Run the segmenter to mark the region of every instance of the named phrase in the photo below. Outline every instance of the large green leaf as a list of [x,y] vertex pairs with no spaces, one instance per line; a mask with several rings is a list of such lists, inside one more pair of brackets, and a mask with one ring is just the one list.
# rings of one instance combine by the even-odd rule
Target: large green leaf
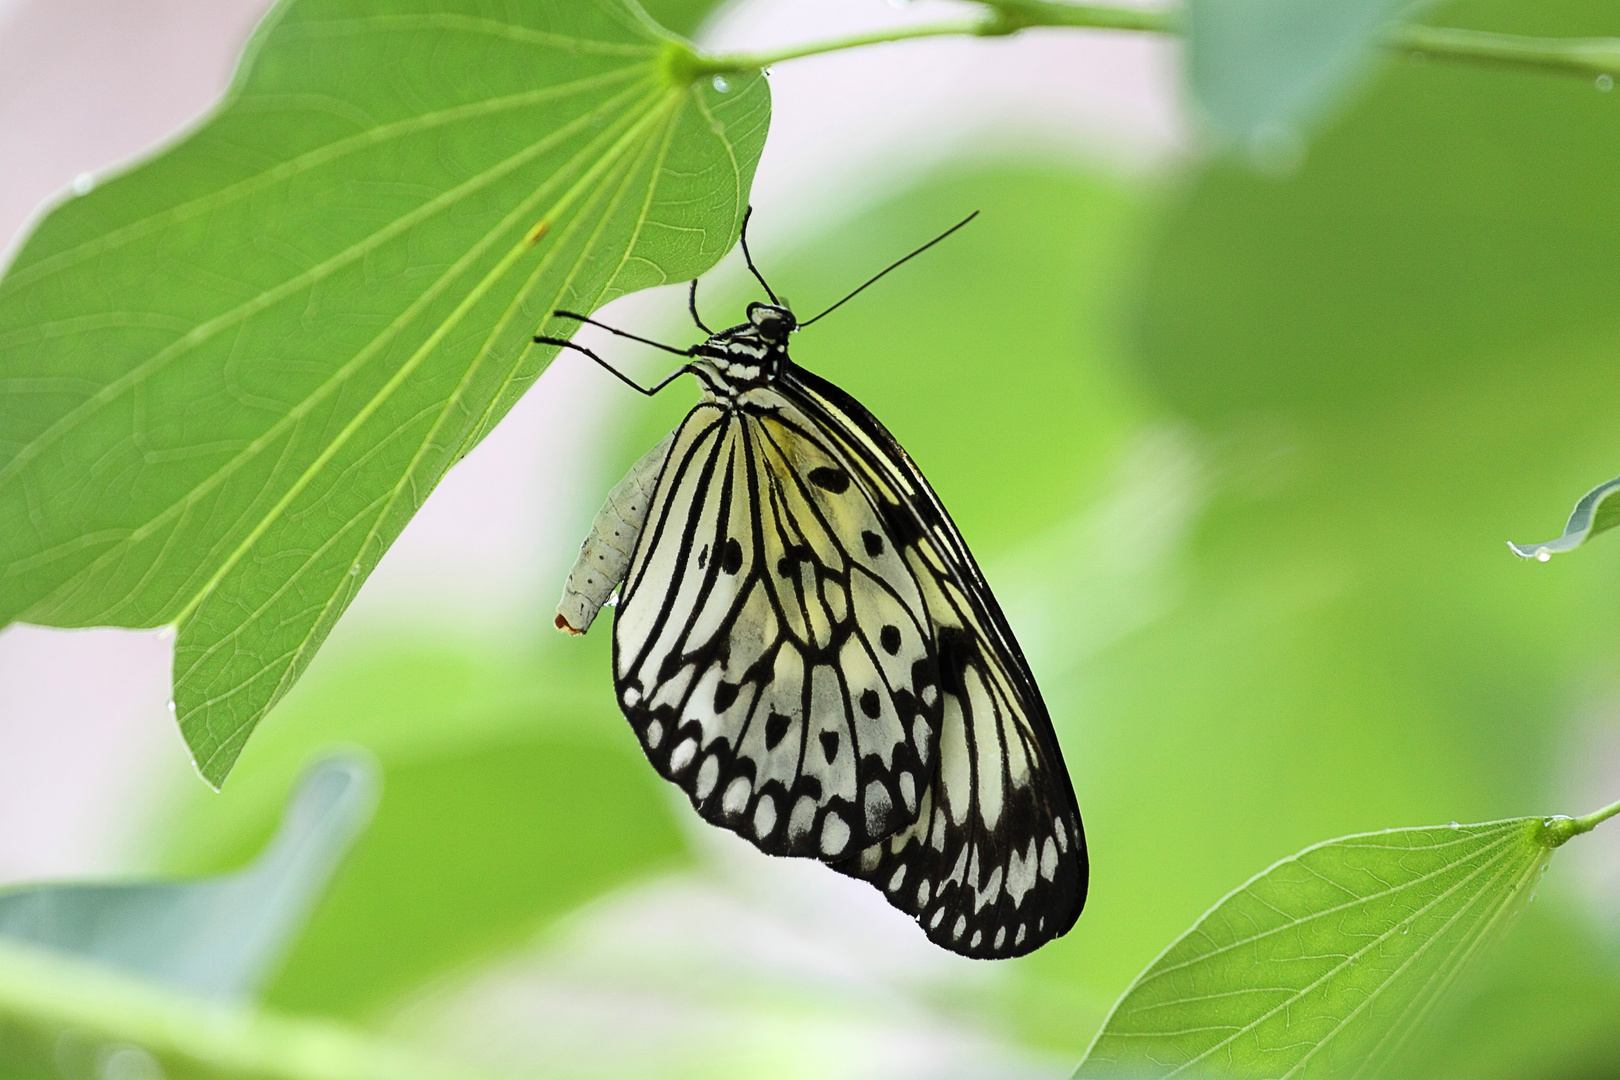
[[1378,1074],[1469,961],[1526,902],[1553,849],[1601,817],[1584,818],[1524,818],[1476,825],[1392,830],[1329,841],[1282,860],[1223,899],[1144,971],[1122,997],[1075,1075],[1083,1078],[1201,1076],[1257,1078],[1364,1077]]
[[703,271],[733,244],[768,121],[768,93],[760,76],[690,83],[685,50],[622,0],[493,5],[473,0],[289,0],[260,27],[224,106],[202,129],[158,159],[54,210],[24,246],[0,286],[0,346],[5,356],[0,448],[0,618],[60,626],[176,624],[175,698],[180,724],[204,778],[221,783],[257,721],[294,682],[383,552],[451,465],[474,446],[544,368],[554,351],[529,342],[554,307],[593,308],[619,294]]

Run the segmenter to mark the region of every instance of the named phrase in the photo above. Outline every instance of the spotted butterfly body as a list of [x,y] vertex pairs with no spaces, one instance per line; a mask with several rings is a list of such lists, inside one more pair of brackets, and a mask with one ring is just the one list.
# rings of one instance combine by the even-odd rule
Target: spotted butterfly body
[[[1088,866],[1078,809],[1048,715],[1016,640],[958,530],[919,470],[882,424],[848,394],[790,361],[785,343],[797,324],[784,306],[754,304],[748,322],[710,336],[686,367],[703,385],[703,396],[673,435],[634,467],[593,527],[559,609],[558,626],[581,633],[614,584],[622,591],[614,622],[614,680],[621,706],[656,771],[683,789],[702,818],[739,834],[767,854],[818,858],[843,873],[870,881],[945,948],[981,959],[1022,955],[1070,929],[1085,902]],[[616,578],[627,529],[636,533],[621,584]]]

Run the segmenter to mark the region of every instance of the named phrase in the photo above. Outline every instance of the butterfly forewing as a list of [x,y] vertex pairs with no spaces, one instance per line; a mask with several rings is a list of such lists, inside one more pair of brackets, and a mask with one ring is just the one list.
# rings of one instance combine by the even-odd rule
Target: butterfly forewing
[[842,859],[912,824],[932,771],[939,720],[937,664],[924,600],[909,564],[889,539],[879,494],[782,398],[765,410],[729,411],[707,403],[694,410],[676,436],[631,566],[615,623],[615,676],[620,702],[655,768],[682,787],[705,819],[733,830],[769,853]]
[[1084,841],[1072,789],[1042,700],[1001,611],[953,523],[919,471],[882,425],[848,395],[809,373],[796,369],[783,389],[851,460],[879,479],[873,484],[895,498],[879,510],[919,585],[934,639],[942,713],[937,768],[914,825],[835,866],[880,887],[896,906],[914,915],[934,942],[971,956],[1003,957],[1023,954],[1070,929],[1084,903],[1088,867]]

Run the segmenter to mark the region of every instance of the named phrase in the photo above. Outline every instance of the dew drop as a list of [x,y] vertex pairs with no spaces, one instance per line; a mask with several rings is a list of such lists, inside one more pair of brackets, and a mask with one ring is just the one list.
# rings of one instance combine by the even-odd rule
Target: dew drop
[[730,85],[728,81],[722,76],[716,75],[711,82],[716,92],[725,93],[729,91]]
[[1611,75],[1605,73],[1597,76],[1595,82],[1596,89],[1601,92],[1608,92],[1613,89],[1614,81]]
[[1448,823],[1448,827],[1452,829],[1459,829],[1460,827],[1459,822],[1453,820]]
[[348,572],[350,576],[355,576],[358,574],[360,567],[358,563],[353,564]]
[[75,176],[71,185],[72,191],[79,196],[87,195],[94,188],[95,182],[93,175],[88,172],[82,172]]
[[166,703],[167,710],[172,713],[177,713],[177,705],[175,700],[171,698]]

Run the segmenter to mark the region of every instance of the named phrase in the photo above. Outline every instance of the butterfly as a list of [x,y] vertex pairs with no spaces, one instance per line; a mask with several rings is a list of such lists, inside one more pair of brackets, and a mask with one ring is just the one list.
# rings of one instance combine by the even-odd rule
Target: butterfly
[[917,466],[881,422],[847,393],[790,360],[789,335],[830,313],[893,269],[967,224],[972,216],[883,270],[816,317],[800,324],[755,267],[742,229],[743,256],[770,301],[749,304],[744,322],[715,333],[698,316],[694,279],[688,306],[706,341],[681,350],[561,310],[554,314],[684,356],[682,366],[651,388],[642,388],[588,348],[548,335],[534,340],[582,352],[643,394],[653,395],[682,374],[695,375],[703,395],[681,424],[640,460],[610,493],[570,574],[555,621],[560,630],[582,634],[617,589],[612,671],[618,701],[653,768],[684,791],[698,814],[771,855],[809,857],[874,885],[941,947],[978,959],[1022,956],[1072,928],[1085,902],[1089,867],[1077,801],[1046,709],[1019,645],[960,532]]

